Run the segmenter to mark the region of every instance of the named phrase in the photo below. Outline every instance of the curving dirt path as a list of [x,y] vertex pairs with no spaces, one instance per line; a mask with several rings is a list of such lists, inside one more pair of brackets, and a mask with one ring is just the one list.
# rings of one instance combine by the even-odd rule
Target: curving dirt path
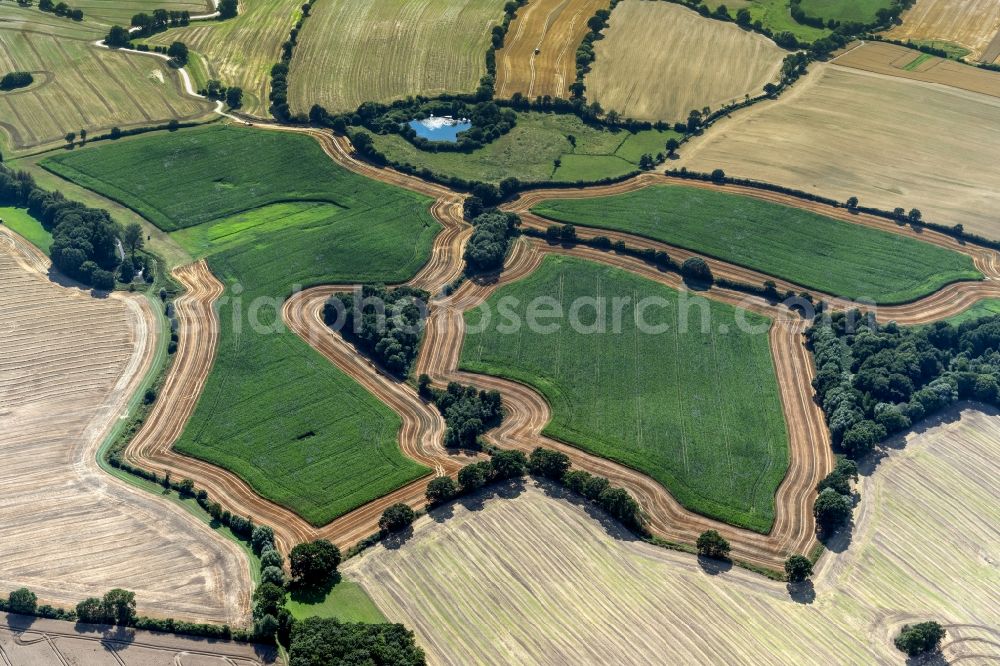
[[[581,246],[565,248],[526,238],[518,241],[499,280],[487,285],[466,281],[454,294],[432,298],[425,336],[415,369],[441,384],[453,380],[501,392],[508,413],[502,426],[486,436],[497,445],[527,451],[541,445],[566,452],[575,466],[606,477],[629,490],[648,514],[652,533],[664,539],[691,544],[704,529],[716,529],[730,540],[735,558],[777,570],[790,552],[807,553],[816,543],[811,507],[816,482],[832,468],[833,458],[824,417],[812,398],[812,361],[801,336],[808,323],[784,308],[742,293],[714,287],[706,293],[710,298],[763,313],[774,321],[769,337],[789,436],[789,470],[776,495],[776,520],[768,535],[729,526],[686,510],[659,484],[644,474],[540,435],[552,415],[544,398],[528,386],[493,377],[457,371],[464,332],[463,312],[480,304],[500,287],[530,274],[547,254],[568,254],[625,269],[676,289],[685,288],[677,274],[662,272],[640,260]],[[318,529],[289,510],[262,498],[238,477],[213,465],[174,453],[171,449],[190,415],[213,362],[219,331],[212,305],[223,289],[202,261],[174,272],[188,291],[176,304],[181,337],[172,372],[147,423],[125,452],[131,462],[156,470],[170,469],[174,475],[189,478],[226,506],[273,526],[283,550],[303,540],[325,537],[346,548],[376,531],[380,513],[393,502],[422,506],[427,479],[415,481]],[[657,174],[644,174],[619,184],[581,189],[535,190],[504,207],[520,214],[525,225],[542,229],[550,223],[529,212],[530,207],[545,199],[605,196],[627,192],[661,182],[727,191],[817,212],[835,218],[916,238],[968,254],[987,280],[956,283],[914,303],[877,309],[878,318],[912,325],[951,316],[983,297],[1000,297],[1000,255],[929,230],[916,231],[870,215],[856,214],[789,196],[739,186],[683,181]],[[453,474],[472,458],[451,453],[442,446],[444,423],[436,409],[422,401],[411,386],[388,377],[323,324],[322,306],[332,294],[350,289],[348,285],[324,285],[295,294],[283,307],[284,322],[300,337],[393,409],[403,420],[399,444],[405,454],[443,474]],[[472,230],[462,217],[463,195],[394,170],[376,167],[355,158],[348,140],[318,129],[255,123],[265,129],[305,133],[314,137],[332,160],[356,173],[433,197],[432,213],[442,225],[427,265],[407,283],[435,294],[463,272],[462,249]],[[625,233],[578,228],[580,236],[605,235],[633,246],[663,249],[680,261],[697,253]],[[773,277],[717,260],[707,259],[716,275],[758,284]],[[852,303],[813,291],[836,308],[853,307]],[[802,286],[775,279],[780,289],[805,290]]]

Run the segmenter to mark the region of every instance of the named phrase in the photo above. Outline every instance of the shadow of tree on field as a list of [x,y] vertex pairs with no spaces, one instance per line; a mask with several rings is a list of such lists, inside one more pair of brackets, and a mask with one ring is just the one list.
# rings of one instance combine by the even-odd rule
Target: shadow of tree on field
[[816,597],[815,589],[811,580],[794,583],[787,583],[786,588],[791,599],[797,603],[804,604],[812,604]]
[[598,522],[608,535],[617,540],[635,542],[641,539],[601,508],[586,498],[561,485],[546,479],[536,478],[536,483],[546,496],[568,502],[576,506],[582,507],[589,517]]
[[704,556],[698,554],[697,559],[699,565],[705,573],[713,576],[728,572],[733,568],[733,563],[729,560],[721,560]]
[[407,526],[406,528],[397,532],[390,533],[382,539],[382,545],[389,550],[397,550],[400,548],[413,536],[414,532],[412,526]]

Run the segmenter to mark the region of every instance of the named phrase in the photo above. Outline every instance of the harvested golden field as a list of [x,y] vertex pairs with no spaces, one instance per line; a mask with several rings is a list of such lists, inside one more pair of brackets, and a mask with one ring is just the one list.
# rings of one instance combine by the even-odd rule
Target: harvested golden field
[[673,166],[708,172],[720,167],[730,176],[755,178],[843,200],[856,195],[862,204],[890,210],[896,207],[918,208],[926,220],[948,225],[962,223],[968,231],[1000,239],[1000,224],[995,213],[1000,203],[994,155],[1000,150],[1000,99],[956,89],[821,63],[777,101],[758,104],[719,123],[708,132],[685,145]]
[[486,72],[485,55],[490,43],[491,30],[503,19],[503,0],[370,0],[364,3],[353,0],[322,0],[314,5],[312,17],[307,20],[298,41],[290,73],[289,100],[294,113],[307,113],[314,103],[333,111],[353,110],[364,101],[386,102],[412,95],[431,95],[474,92],[480,79]]
[[29,8],[20,8],[8,2],[0,5],[0,72],[27,71],[34,73],[35,83],[27,88],[0,93],[0,124],[12,152],[61,144],[69,131],[79,134],[83,128],[93,137],[115,126],[122,128],[160,124],[172,119],[189,120],[207,116],[213,107],[206,102],[188,97],[183,93],[178,75],[158,58],[115,52],[93,46],[92,41],[102,37],[104,32]]
[[628,117],[646,120],[684,121],[692,109],[716,108],[734,101],[742,101],[745,95],[759,95],[766,83],[776,81],[785,52],[770,40],[756,33],[744,31],[734,24],[706,19],[695,12],[673,3],[641,0],[624,0],[613,11],[603,39],[596,42],[596,57],[592,70],[585,78],[588,98],[601,104],[605,110],[614,110]]
[[1000,586],[997,487],[1000,470],[1000,417],[966,409],[960,418],[912,437],[903,450],[891,450],[871,476],[863,478],[853,541],[821,559],[813,588],[790,588],[741,569],[703,568],[693,556],[637,542],[587,507],[560,497],[560,489],[530,484],[511,499],[470,500],[419,520],[406,544],[390,550],[381,545],[341,567],[348,577],[359,580],[387,617],[413,627],[432,664],[566,663],[589,664],[620,663],[902,664],[904,659],[890,642],[902,623],[937,618],[949,632],[943,646],[946,659],[980,663],[1000,659]]
[[192,50],[201,55],[209,70],[209,77],[220,80],[224,85],[241,87],[244,92],[242,112],[256,116],[269,117],[270,69],[280,58],[282,44],[288,39],[289,32],[301,14],[301,0],[252,0],[240,2],[240,12],[237,17],[220,22],[212,21],[196,23],[188,27],[167,30],[146,40],[149,44],[167,46],[176,41],[182,41]]
[[150,367],[155,344],[157,322],[145,300],[139,297],[94,298],[87,292],[50,281],[48,259],[0,226],[0,312],[4,312],[0,330],[0,408],[0,487],[4,488],[0,520],[0,595],[23,585],[32,589],[44,602],[69,606],[118,586],[136,591],[140,612],[192,620],[242,624],[249,605],[250,579],[248,564],[241,550],[176,506],[116,480],[97,466],[97,449],[114,424],[127,410],[127,402]]
[[903,78],[939,84],[1000,98],[1000,73],[982,69],[922,53],[917,50],[883,42],[868,42],[837,57],[832,61],[841,66]]
[[966,59],[994,62],[1000,53],[1000,5],[994,0],[917,0],[916,4],[902,16],[902,24],[894,27],[884,34],[888,37],[900,40],[926,41],[939,40],[962,46],[971,51]]
[[589,29],[586,22],[600,9],[609,8],[610,0],[586,0],[574,2],[570,0],[532,0],[519,9],[516,17],[509,27],[504,47],[496,52],[497,73],[496,82],[496,96],[508,98],[519,92],[531,99],[539,96],[570,97],[569,87],[576,79],[575,53]]

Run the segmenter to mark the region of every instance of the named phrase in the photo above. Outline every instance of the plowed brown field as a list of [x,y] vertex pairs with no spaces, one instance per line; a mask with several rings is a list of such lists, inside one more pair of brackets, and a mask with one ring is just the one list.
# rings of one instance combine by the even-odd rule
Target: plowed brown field
[[242,551],[179,508],[114,479],[97,467],[97,449],[117,420],[126,414],[128,401],[149,368],[154,353],[157,323],[145,298],[117,295],[99,299],[78,288],[61,286],[48,278],[49,261],[26,242],[0,225],[0,350],[0,485],[3,489],[0,520],[0,588],[3,592],[28,585],[45,602],[68,606],[117,586],[136,591],[139,611],[153,615],[243,625],[249,608],[250,572]]
[[791,588],[739,569],[703,568],[692,555],[659,549],[637,541],[601,515],[555,488],[528,483],[514,500],[495,498],[456,503],[437,516],[420,518],[404,548],[378,547],[345,563],[344,575],[360,582],[387,616],[414,629],[432,664],[600,664],[617,663],[826,665],[831,664],[902,664],[905,659],[891,644],[901,625],[934,617],[947,628],[942,663],[987,664],[1000,660],[1000,574],[994,564],[1000,556],[996,478],[1000,475],[1000,418],[967,408],[953,411],[899,448],[895,440],[875,470],[865,469],[851,543],[839,545],[821,558],[812,587]]
[[610,0],[532,0],[519,10],[516,17],[509,27],[504,47],[496,53],[497,73],[496,96],[507,98],[518,92],[531,99],[542,96],[569,98],[569,87],[576,79],[576,51],[589,29],[586,23],[597,11],[610,5]]

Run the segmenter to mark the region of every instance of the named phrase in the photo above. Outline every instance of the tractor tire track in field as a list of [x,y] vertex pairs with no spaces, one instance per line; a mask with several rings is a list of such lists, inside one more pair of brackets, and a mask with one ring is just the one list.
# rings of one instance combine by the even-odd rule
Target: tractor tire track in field
[[[462,249],[472,229],[462,218],[462,195],[435,184],[357,159],[348,140],[318,129],[254,123],[265,129],[306,133],[314,137],[331,159],[353,172],[435,198],[431,211],[442,226],[427,264],[407,284],[429,291],[432,295],[426,330],[414,373],[427,373],[438,386],[452,380],[502,392],[506,413],[504,423],[485,437],[498,446],[526,451],[542,445],[566,453],[575,467],[600,475],[629,490],[647,513],[652,534],[670,541],[692,544],[703,530],[716,529],[731,542],[735,559],[779,571],[790,553],[808,553],[816,543],[812,506],[816,482],[833,467],[833,455],[823,414],[813,400],[811,381],[814,369],[802,335],[809,323],[782,307],[739,292],[713,287],[705,293],[715,300],[751,310],[774,320],[768,336],[789,438],[789,469],[777,492],[774,526],[767,535],[727,525],[684,509],[664,487],[646,475],[540,434],[551,416],[548,404],[536,390],[510,380],[458,371],[464,332],[464,312],[482,303],[499,288],[533,273],[547,254],[569,255],[614,266],[676,289],[686,288],[678,274],[663,272],[639,259],[582,246],[551,246],[539,240],[523,238],[516,243],[499,278],[489,285],[468,281],[447,297],[439,291],[463,271]],[[248,484],[224,469],[172,452],[211,368],[218,339],[218,324],[212,305],[223,289],[202,261],[174,272],[189,291],[176,302],[180,340],[173,368],[149,420],[127,449],[128,460],[147,468],[189,478],[227,508],[273,526],[282,551],[303,540],[326,538],[345,548],[376,532],[381,511],[397,501],[421,507],[429,477],[417,480],[322,527],[312,526],[292,511],[260,497]],[[387,376],[323,323],[322,306],[331,295],[351,289],[351,285],[325,285],[298,292],[283,305],[283,320],[296,334],[398,413],[404,422],[398,438],[402,452],[439,474],[453,475],[474,457],[453,454],[443,447],[444,422],[434,407],[422,401],[411,386]],[[846,221],[913,237],[967,254],[987,277],[986,281],[954,283],[914,303],[878,308],[878,319],[916,325],[958,313],[982,297],[1000,297],[1000,263],[997,253],[924,229],[918,233],[885,220],[783,195],[739,186],[683,181],[684,186],[715,188],[812,211]],[[662,175],[644,174],[614,185],[580,189],[538,190],[527,193],[504,208],[520,213],[525,226],[540,228],[550,224],[527,210],[545,199],[603,196],[628,192],[653,184],[679,182]],[[579,236],[605,235],[633,246],[666,249],[676,261],[698,254],[630,234],[577,227]],[[759,284],[773,277],[724,262],[706,258],[716,276]],[[845,300],[823,295],[834,308],[854,306]],[[801,291],[801,286],[774,279],[779,289]]]

